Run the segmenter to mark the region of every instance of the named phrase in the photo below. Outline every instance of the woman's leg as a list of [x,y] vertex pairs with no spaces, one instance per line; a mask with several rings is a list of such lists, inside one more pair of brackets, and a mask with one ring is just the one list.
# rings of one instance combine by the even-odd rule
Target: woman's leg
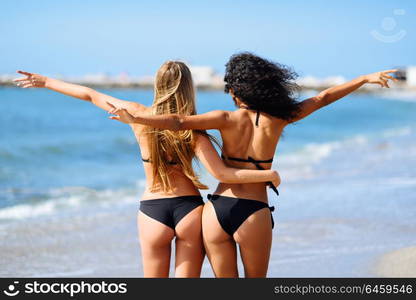
[[175,277],[185,277],[190,278],[200,277],[201,269],[205,254],[202,239],[202,226],[201,221],[203,205],[201,205],[189,212],[189,213],[179,221],[175,228],[176,236],[176,247],[175,270]]
[[241,256],[243,262],[245,273],[245,277],[266,277],[268,268],[272,239],[272,226],[270,212],[269,208],[264,208],[257,211],[247,218],[234,234],[234,239],[239,245]]
[[158,278],[163,277],[169,277],[169,273],[171,250],[171,242],[174,236],[174,230],[171,228],[159,222],[140,212],[138,213],[138,225],[139,237],[141,248],[143,267],[144,273],[144,277],[154,277]]
[[212,203],[209,200],[204,206],[202,217],[202,225],[203,239],[208,258],[212,267],[214,273],[216,277],[238,277],[236,245],[233,239],[224,231],[219,223]]

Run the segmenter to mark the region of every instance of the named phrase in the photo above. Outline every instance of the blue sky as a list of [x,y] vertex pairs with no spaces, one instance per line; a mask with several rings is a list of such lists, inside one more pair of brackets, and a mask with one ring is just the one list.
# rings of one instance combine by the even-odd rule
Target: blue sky
[[[80,75],[85,73],[106,72],[113,74],[125,71],[133,75],[152,75],[166,59],[181,59],[194,65],[211,65],[221,74],[224,70],[224,65],[231,54],[240,51],[251,51],[268,58],[291,66],[301,75],[327,76],[340,74],[348,78],[361,74],[398,66],[416,64],[416,0],[366,1],[351,0],[345,1],[293,0],[289,1],[111,1],[41,1],[20,0],[16,1],[3,1],[0,5],[0,73],[11,73],[18,69],[48,74]],[[387,38],[404,30],[406,35],[401,39],[393,43],[382,42],[371,34],[372,29]],[[401,9],[400,14],[395,14],[395,9]]]

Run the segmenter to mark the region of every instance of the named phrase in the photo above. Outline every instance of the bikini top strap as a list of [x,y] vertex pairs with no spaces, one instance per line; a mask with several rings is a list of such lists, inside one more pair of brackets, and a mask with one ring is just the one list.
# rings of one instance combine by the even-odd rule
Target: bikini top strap
[[257,108],[256,117],[255,126],[258,127],[260,114],[260,110],[258,109]]
[[260,114],[260,109],[254,109],[246,107],[242,107],[245,109],[250,110],[254,110],[256,111],[256,115],[255,126],[258,127]]
[[[142,161],[146,163],[151,163],[151,160],[150,159],[146,159],[142,158]],[[177,165],[177,162],[171,161],[169,161],[168,164],[173,165]]]
[[221,154],[221,158],[224,159],[236,161],[243,162],[260,163],[271,163],[273,162],[273,158],[265,160],[257,160],[249,156],[248,155],[248,159],[236,158],[234,157],[224,156],[224,154]]
[[[273,162],[273,158],[272,158],[268,160],[256,160],[250,156],[248,156],[248,159],[237,158],[233,157],[225,157],[222,153],[221,155],[222,159],[226,159],[234,161],[243,162],[249,162],[254,164],[258,170],[264,170],[264,169],[261,165],[260,167],[260,163],[271,163]],[[277,189],[272,182],[266,182],[266,184],[270,186],[270,188],[277,194],[275,195],[279,195],[279,193]]]
[[231,157],[227,157],[222,154],[221,153],[221,158],[223,159],[235,161],[242,162],[251,162],[250,160],[239,158]]
[[262,170],[265,169],[258,164],[262,163],[271,163],[273,162],[273,158],[266,160],[257,160],[253,158],[250,156],[247,157],[249,158],[245,161],[253,163],[258,169]]

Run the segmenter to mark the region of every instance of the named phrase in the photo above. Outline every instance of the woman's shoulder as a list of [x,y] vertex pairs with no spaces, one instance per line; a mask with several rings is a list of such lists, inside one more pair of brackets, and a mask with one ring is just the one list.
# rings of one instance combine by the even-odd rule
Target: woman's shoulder
[[129,101],[128,104],[128,108],[131,113],[141,113],[150,114],[151,112],[151,107],[146,106],[137,102],[131,101]]
[[[129,111],[133,114],[139,113],[148,115],[152,113],[152,111],[151,107],[148,107],[136,102],[130,102],[129,105]],[[147,133],[147,126],[137,123],[131,123],[130,126],[135,133],[137,137]]]

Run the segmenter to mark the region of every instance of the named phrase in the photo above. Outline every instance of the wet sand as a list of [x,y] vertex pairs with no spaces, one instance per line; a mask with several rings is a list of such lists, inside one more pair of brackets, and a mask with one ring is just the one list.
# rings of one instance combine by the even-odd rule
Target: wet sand
[[412,277],[416,278],[416,246],[414,247],[408,247],[389,252],[380,257],[377,261],[375,267],[375,272],[377,276],[384,277]]
[[111,213],[100,211],[95,214],[70,215],[17,222],[6,224],[2,224],[0,238],[0,276],[35,277],[141,277],[142,273],[136,223],[135,205],[130,205],[129,209],[115,210]]

